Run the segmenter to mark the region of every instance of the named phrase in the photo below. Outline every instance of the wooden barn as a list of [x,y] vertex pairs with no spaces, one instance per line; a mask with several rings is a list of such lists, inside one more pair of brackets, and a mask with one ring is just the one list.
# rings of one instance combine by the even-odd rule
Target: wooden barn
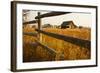
[[46,24],[42,25],[42,28],[51,28],[53,26],[50,24]]
[[64,21],[61,25],[61,29],[69,28],[73,29],[71,28],[76,28],[77,26],[72,22],[74,21]]

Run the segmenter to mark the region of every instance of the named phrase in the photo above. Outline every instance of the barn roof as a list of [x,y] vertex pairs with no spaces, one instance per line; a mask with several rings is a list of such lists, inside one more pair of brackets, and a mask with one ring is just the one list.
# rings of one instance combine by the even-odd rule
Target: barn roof
[[46,24],[42,25],[42,27],[51,27],[53,25],[49,24]]
[[65,21],[61,24],[64,25],[69,25],[69,23],[73,23],[73,21]]

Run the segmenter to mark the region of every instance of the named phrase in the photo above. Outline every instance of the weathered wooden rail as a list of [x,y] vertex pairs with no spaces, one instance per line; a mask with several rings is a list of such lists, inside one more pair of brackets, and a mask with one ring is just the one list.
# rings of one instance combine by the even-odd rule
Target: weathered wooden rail
[[66,14],[72,13],[70,12],[51,12],[49,13],[43,14],[35,17],[35,19],[38,19],[47,17],[56,16]]
[[36,29],[36,31],[46,35],[57,39],[64,40],[64,41],[72,43],[82,47],[90,49],[90,45],[92,43],[88,40],[85,40],[73,37],[66,36],[54,33],[48,32],[41,30]]
[[33,32],[25,32],[22,34],[27,35],[37,37],[37,33]]
[[39,46],[44,47],[42,48],[48,51],[49,51],[50,54],[52,55],[52,54],[56,55],[57,54],[57,50],[56,52],[53,48],[51,48],[37,40],[36,41],[36,42]]
[[24,22],[23,25],[32,24],[37,23],[38,20],[31,20],[33,21]]
[[48,51],[48,53],[53,57],[54,61],[59,54],[59,57],[57,58],[62,59],[64,59],[64,54],[58,52],[52,48],[49,47],[41,42],[37,40],[36,39],[37,44],[43,48],[44,50]]

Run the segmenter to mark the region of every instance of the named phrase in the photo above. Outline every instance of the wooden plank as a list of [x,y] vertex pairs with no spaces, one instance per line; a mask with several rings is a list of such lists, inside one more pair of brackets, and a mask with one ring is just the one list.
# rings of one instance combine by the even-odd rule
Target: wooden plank
[[48,32],[44,32],[46,31],[36,29],[36,31],[49,36],[52,37],[62,40],[75,44],[75,45],[82,46],[82,47],[90,49],[91,47],[91,41],[87,40],[85,40],[73,37],[66,36],[54,33]]
[[72,12],[48,12],[50,13],[46,13],[35,17],[35,19],[37,19],[47,17],[56,16],[64,14],[68,14]]
[[39,41],[36,40],[37,44],[42,47],[43,47],[43,49],[47,50],[50,54],[54,55],[58,54],[57,53],[54,49],[49,47],[46,45],[45,45]]
[[[64,58],[64,54],[59,53],[55,50],[54,49],[49,47],[46,45],[45,45],[39,41],[36,40],[37,44],[42,47],[43,47],[43,49],[47,50],[49,54],[51,54],[54,58],[52,59],[56,60],[63,60]],[[59,59],[57,59],[57,58],[58,58]]]
[[25,22],[23,23],[24,25],[31,24],[37,23],[37,20],[33,20],[31,21]]
[[37,33],[33,32],[35,33],[31,32],[25,32],[22,34],[27,35],[37,37]]

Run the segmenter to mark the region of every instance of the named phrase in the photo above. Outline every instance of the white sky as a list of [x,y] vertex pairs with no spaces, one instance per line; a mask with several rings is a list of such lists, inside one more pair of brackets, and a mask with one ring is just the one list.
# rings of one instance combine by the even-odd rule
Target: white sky
[[[64,21],[70,21],[70,20],[74,22],[76,26],[77,25],[78,26],[91,27],[92,22],[91,24],[92,21],[92,17],[90,13],[76,13],[72,12],[74,13],[67,14],[56,16],[50,17],[42,18],[42,25],[45,24],[57,25],[61,25],[63,22]],[[37,16],[37,12],[39,11],[30,11],[27,16],[27,20],[25,21],[28,21],[35,20],[35,16]],[[41,14],[48,13],[46,12],[45,12],[41,11]]]

